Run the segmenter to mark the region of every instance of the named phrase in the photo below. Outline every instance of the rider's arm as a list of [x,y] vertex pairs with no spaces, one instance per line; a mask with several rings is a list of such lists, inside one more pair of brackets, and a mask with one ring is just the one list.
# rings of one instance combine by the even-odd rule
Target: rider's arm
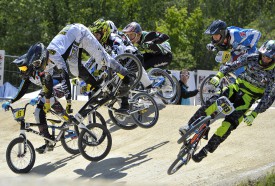
[[22,80],[18,89],[17,95],[9,102],[13,103],[15,102],[24,96],[27,91],[30,84],[31,83],[29,79],[24,79],[26,80]]
[[230,63],[227,63],[221,66],[219,71],[224,75],[234,71],[241,67],[245,66],[250,63],[253,62],[258,61],[259,55],[255,53],[254,54],[250,54],[250,55],[245,54],[238,58],[239,59],[235,61]]
[[151,41],[155,44],[160,44],[168,40],[169,38],[170,37],[166,34],[158,32],[155,32],[156,36],[156,38],[155,38]]
[[269,84],[269,85],[266,89],[263,96],[262,97],[259,103],[254,110],[257,113],[262,113],[266,111],[273,103],[275,99],[275,88],[274,81],[271,81]]

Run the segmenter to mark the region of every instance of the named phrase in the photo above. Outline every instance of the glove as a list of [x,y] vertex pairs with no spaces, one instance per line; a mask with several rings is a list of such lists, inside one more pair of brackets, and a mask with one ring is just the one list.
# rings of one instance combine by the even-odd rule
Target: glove
[[2,108],[6,111],[9,110],[10,104],[10,102],[6,102],[2,104]]
[[72,85],[78,85],[79,79],[80,78],[73,78],[71,81]]
[[220,79],[218,76],[213,76],[215,77],[211,78],[210,83],[214,85],[216,87],[219,85]]
[[66,109],[66,113],[69,114],[73,113],[73,109],[71,109],[71,103],[69,102],[67,102]]
[[154,42],[153,41],[149,41],[144,43],[143,44],[144,49],[145,48],[150,48],[153,44],[154,46]]
[[50,105],[50,103],[45,103],[43,109],[45,113],[48,113],[51,108]]
[[37,97],[32,99],[31,98],[30,104],[33,106],[37,104],[40,99],[41,98]]
[[211,43],[210,43],[206,45],[207,50],[210,51],[216,51],[218,49]]
[[252,124],[252,123],[257,116],[259,114],[254,111],[253,110],[250,114],[245,116],[244,121],[247,125],[247,126],[251,126]]

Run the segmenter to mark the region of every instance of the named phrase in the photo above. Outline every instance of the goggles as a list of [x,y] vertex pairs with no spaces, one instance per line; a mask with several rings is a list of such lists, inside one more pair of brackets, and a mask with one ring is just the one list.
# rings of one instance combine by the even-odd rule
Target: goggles
[[132,41],[133,40],[137,37],[137,33],[133,32],[128,32],[130,33],[125,33],[130,40]]
[[42,63],[42,60],[36,60],[32,62],[32,65],[35,67],[40,67]]
[[25,72],[28,70],[27,66],[20,66],[22,67],[18,67],[20,71]]

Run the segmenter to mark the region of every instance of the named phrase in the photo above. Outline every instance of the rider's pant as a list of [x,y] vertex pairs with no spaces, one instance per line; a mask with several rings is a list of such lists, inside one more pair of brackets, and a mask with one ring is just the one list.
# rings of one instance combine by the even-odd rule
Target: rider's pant
[[[205,147],[207,151],[211,152],[211,153],[215,151],[220,144],[230,135],[232,130],[236,129],[243,119],[243,117],[248,110],[255,101],[256,100],[252,98],[247,94],[246,94],[241,91],[236,91],[236,87],[237,89],[239,88],[233,85],[231,85],[224,91],[223,95],[229,98],[229,99],[233,104],[234,102],[235,111],[233,111],[230,115],[226,116],[221,126],[217,129],[215,133],[210,139]],[[211,115],[217,108],[215,101],[218,97],[213,97],[207,101],[206,105],[201,107],[190,120],[189,123],[191,123],[196,120],[199,116],[202,116]]]
[[145,69],[146,70],[153,67],[157,68],[158,67],[162,67],[166,66],[170,64],[172,60],[172,55],[171,53],[163,54],[144,53],[143,55],[144,59],[143,65]]

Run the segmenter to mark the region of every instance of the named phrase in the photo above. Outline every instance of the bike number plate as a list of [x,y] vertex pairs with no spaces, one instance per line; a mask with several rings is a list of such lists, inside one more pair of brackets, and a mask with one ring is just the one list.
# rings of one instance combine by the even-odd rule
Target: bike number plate
[[25,111],[25,109],[24,108],[20,108],[16,110],[15,110],[13,114],[15,119],[19,119],[23,117],[24,117]]

